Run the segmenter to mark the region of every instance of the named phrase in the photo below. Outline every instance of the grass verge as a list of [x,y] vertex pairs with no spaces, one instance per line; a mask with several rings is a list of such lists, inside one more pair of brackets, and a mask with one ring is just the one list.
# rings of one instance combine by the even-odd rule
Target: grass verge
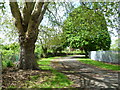
[[92,60],[88,58],[83,58],[85,59],[79,59],[80,62],[91,65],[101,68],[115,71],[120,71],[120,66],[119,65],[115,65],[109,64],[103,62]]
[[32,76],[30,77],[30,81],[27,81],[27,86],[30,86],[26,88],[65,88],[65,87],[69,88],[72,83],[73,85],[73,82],[68,79],[67,76],[66,76],[63,74],[59,72],[58,72],[50,66],[51,62],[50,61],[54,59],[58,58],[60,57],[51,57],[49,58],[42,58],[42,59],[38,61],[38,63],[41,69],[49,72],[49,74],[44,74],[46,75],[42,76],[42,79],[40,75]]

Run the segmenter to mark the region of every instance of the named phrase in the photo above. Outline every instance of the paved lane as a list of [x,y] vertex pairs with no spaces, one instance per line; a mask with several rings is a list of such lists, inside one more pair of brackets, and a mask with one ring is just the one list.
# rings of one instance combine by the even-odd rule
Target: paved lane
[[79,55],[75,55],[73,56],[63,57],[56,59],[52,60],[51,63],[52,61],[52,66],[57,70],[67,75],[69,79],[70,78],[73,82],[74,80],[75,85],[74,83],[73,87],[90,88],[116,88],[114,89],[118,88],[118,72],[116,72],[105,70],[91,66],[92,65],[87,65],[82,63],[78,61],[78,57],[79,58],[84,56]]

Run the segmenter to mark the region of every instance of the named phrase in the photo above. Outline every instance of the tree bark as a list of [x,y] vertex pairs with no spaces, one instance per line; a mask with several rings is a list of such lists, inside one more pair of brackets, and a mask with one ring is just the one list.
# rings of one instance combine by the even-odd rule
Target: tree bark
[[88,58],[89,56],[89,51],[86,49],[84,49],[85,53],[85,57]]
[[24,42],[25,43],[21,42],[20,43],[20,63],[19,68],[22,69],[38,69],[37,61],[36,61],[34,52],[35,48],[35,44],[32,40],[26,43]]
[[20,49],[20,64],[17,66],[21,69],[38,69],[37,61],[35,60],[35,56],[34,52],[35,48],[35,43],[37,39],[38,35],[38,27],[42,20],[45,13],[47,7],[49,3],[42,2],[38,2],[40,1],[38,0],[35,2],[25,2],[25,3],[22,14],[21,14],[17,1],[15,2],[13,2],[10,0],[10,6],[12,14],[15,19],[15,25],[18,30],[19,37]]

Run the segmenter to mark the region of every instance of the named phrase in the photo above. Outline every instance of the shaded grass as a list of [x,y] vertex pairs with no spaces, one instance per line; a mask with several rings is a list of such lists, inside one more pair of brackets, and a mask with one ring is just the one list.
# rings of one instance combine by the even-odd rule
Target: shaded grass
[[49,58],[42,58],[42,59],[38,61],[39,67],[43,70],[48,70],[52,73],[47,74],[43,76],[42,77],[41,79],[40,75],[31,76],[30,79],[32,80],[28,81],[27,82],[27,86],[30,86],[26,88],[60,88],[69,87],[74,83],[68,79],[67,76],[66,76],[63,74],[59,72],[58,72],[50,66],[51,62],[50,61],[54,59],[59,58],[60,57],[51,57]]
[[80,62],[91,65],[101,68],[110,70],[119,71],[120,71],[120,66],[119,65],[115,65],[109,64],[103,62],[92,60],[88,58],[83,58],[85,59],[79,59]]
[[19,83],[13,83],[6,87],[9,89],[14,88],[18,88],[18,87],[22,89],[31,88],[39,88],[37,89],[41,88],[39,89],[43,88],[41,89],[52,88],[70,88],[73,83],[71,80],[69,80],[67,76],[66,76],[62,73],[58,72],[50,66],[51,62],[50,61],[57,58],[60,58],[60,56],[57,57],[43,58],[37,61],[37,62],[39,65],[39,67],[43,70],[37,70],[39,71],[35,70],[35,72],[33,69],[33,73],[29,72],[26,73],[26,71],[24,72],[25,71],[18,73],[21,74],[22,74],[23,78],[26,78],[26,80],[21,79],[24,81],[16,81]]

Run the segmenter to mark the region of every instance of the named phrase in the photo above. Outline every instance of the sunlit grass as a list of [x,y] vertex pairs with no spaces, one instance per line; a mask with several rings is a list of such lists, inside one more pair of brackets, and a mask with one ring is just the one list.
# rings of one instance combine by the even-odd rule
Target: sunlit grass
[[101,68],[110,70],[119,71],[120,71],[120,66],[118,65],[114,65],[105,63],[98,61],[92,60],[88,58],[83,58],[85,59],[79,59],[79,61],[83,63],[88,64]]
[[52,76],[46,76],[42,79],[40,80],[39,78],[36,80],[44,81],[42,83],[38,83],[34,84],[36,83],[33,84],[31,81],[31,85],[33,85],[29,87],[36,88],[58,88],[69,87],[72,83],[65,75],[61,73],[56,71],[52,71]]
[[[51,62],[50,61],[54,59],[56,59],[62,57],[66,57],[64,56],[55,56],[57,57],[44,58],[43,58],[39,60],[38,61],[39,67],[43,70],[52,70],[54,69],[50,66]],[[74,56],[72,55],[66,55],[69,56]]]
[[26,88],[61,88],[68,87],[69,88],[72,83],[73,85],[73,82],[67,78],[68,77],[63,74],[59,72],[58,72],[50,66],[51,62],[50,61],[54,59],[58,58],[60,57],[53,57],[49,58],[43,58],[38,61],[39,67],[43,70],[48,70],[52,72],[47,75],[44,75],[41,79],[40,75],[31,76],[30,78],[31,80],[26,82],[28,87]]
[[51,62],[50,61],[54,59],[58,58],[60,57],[51,57],[49,58],[43,58],[38,61],[39,67],[43,70],[52,70],[54,69],[50,66]]

